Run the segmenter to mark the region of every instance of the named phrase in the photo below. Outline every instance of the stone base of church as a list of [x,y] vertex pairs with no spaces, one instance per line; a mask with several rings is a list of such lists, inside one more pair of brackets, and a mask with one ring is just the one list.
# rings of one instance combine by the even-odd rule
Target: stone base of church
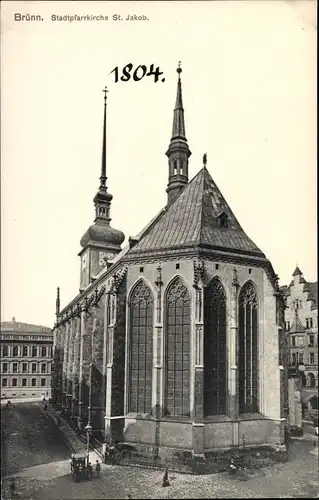
[[195,473],[210,473],[222,471],[227,469],[230,458],[239,457],[247,466],[259,463],[263,465],[286,459],[286,448],[284,444],[284,421],[268,419],[264,417],[243,419],[233,421],[229,419],[222,421],[206,421],[200,424],[195,424],[190,421],[179,421],[167,419],[158,420],[143,418],[125,418],[123,433],[123,438],[117,441],[118,451],[116,461],[123,464],[136,463],[147,466],[173,466],[182,472]]

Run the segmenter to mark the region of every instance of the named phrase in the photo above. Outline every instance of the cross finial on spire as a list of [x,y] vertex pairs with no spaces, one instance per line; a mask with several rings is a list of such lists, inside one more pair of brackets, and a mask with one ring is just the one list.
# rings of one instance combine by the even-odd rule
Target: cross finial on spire
[[177,71],[179,80],[180,80],[180,73],[182,72],[181,65],[181,61],[178,61],[178,67],[176,71]]
[[107,96],[107,94],[109,91],[108,92],[107,87],[106,85],[104,90],[103,88],[104,96],[104,101],[106,105]]
[[203,156],[203,164],[206,169],[207,161],[207,154],[206,152]]

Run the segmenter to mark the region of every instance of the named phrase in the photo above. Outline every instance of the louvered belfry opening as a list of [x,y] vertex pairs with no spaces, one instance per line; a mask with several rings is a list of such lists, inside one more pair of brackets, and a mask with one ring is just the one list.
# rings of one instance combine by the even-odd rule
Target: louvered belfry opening
[[136,286],[132,293],[130,301],[130,324],[131,328],[130,363],[130,398],[129,411],[139,413],[150,413],[152,409],[152,379],[153,357],[153,294],[149,287],[144,281],[140,281]]
[[190,295],[187,288],[180,278],[176,278],[168,288],[166,296],[166,390],[165,407],[167,415],[176,416],[190,416],[190,337],[191,319],[190,310],[191,304]]
[[238,393],[239,395],[239,414],[250,414],[258,412],[258,344],[259,302],[255,286],[250,281],[242,287],[239,297],[239,355],[238,359],[239,381]]
[[208,289],[205,293],[204,316],[204,322],[205,326],[204,335],[204,414],[205,416],[226,414],[227,374],[227,343],[226,296],[224,288],[218,278],[212,280]]

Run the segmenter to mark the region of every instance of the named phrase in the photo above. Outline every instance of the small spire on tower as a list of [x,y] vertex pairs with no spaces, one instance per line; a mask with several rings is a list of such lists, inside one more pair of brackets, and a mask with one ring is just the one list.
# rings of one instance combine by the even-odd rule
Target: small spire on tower
[[58,286],[57,288],[56,305],[56,316],[58,316],[60,312],[60,289]]
[[188,183],[188,160],[191,154],[188,146],[185,131],[184,111],[182,97],[181,74],[181,62],[179,60],[177,70],[178,75],[176,101],[174,110],[172,134],[169,146],[166,154],[169,160],[169,176],[167,190],[168,200],[168,204],[172,203],[177,197]]
[[181,75],[182,71],[181,64],[179,60],[177,70],[178,75],[177,90],[176,100],[174,112],[173,126],[172,133],[172,139],[177,138],[181,138],[186,140],[185,135],[184,109],[183,108],[182,96]]

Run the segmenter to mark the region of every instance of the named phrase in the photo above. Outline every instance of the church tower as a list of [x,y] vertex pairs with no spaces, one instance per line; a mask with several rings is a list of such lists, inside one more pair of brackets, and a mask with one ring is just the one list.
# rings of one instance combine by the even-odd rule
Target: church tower
[[80,243],[82,248],[79,254],[81,260],[80,291],[83,291],[88,285],[100,272],[105,266],[109,266],[113,259],[121,250],[121,245],[126,237],[120,230],[114,229],[110,226],[110,207],[113,196],[108,191],[106,184],[107,177],[106,174],[106,122],[107,100],[107,90],[105,87],[104,94],[104,108],[103,131],[102,158],[100,185],[98,190],[94,198],[95,216],[94,224],[90,226],[81,239]]
[[177,69],[178,76],[176,101],[175,105],[173,121],[172,135],[169,147],[166,153],[169,163],[169,177],[167,189],[167,201],[169,205],[175,200],[183,189],[188,183],[188,160],[191,154],[185,134],[185,129],[184,112],[182,98],[181,74],[182,70],[179,62],[179,66]]

